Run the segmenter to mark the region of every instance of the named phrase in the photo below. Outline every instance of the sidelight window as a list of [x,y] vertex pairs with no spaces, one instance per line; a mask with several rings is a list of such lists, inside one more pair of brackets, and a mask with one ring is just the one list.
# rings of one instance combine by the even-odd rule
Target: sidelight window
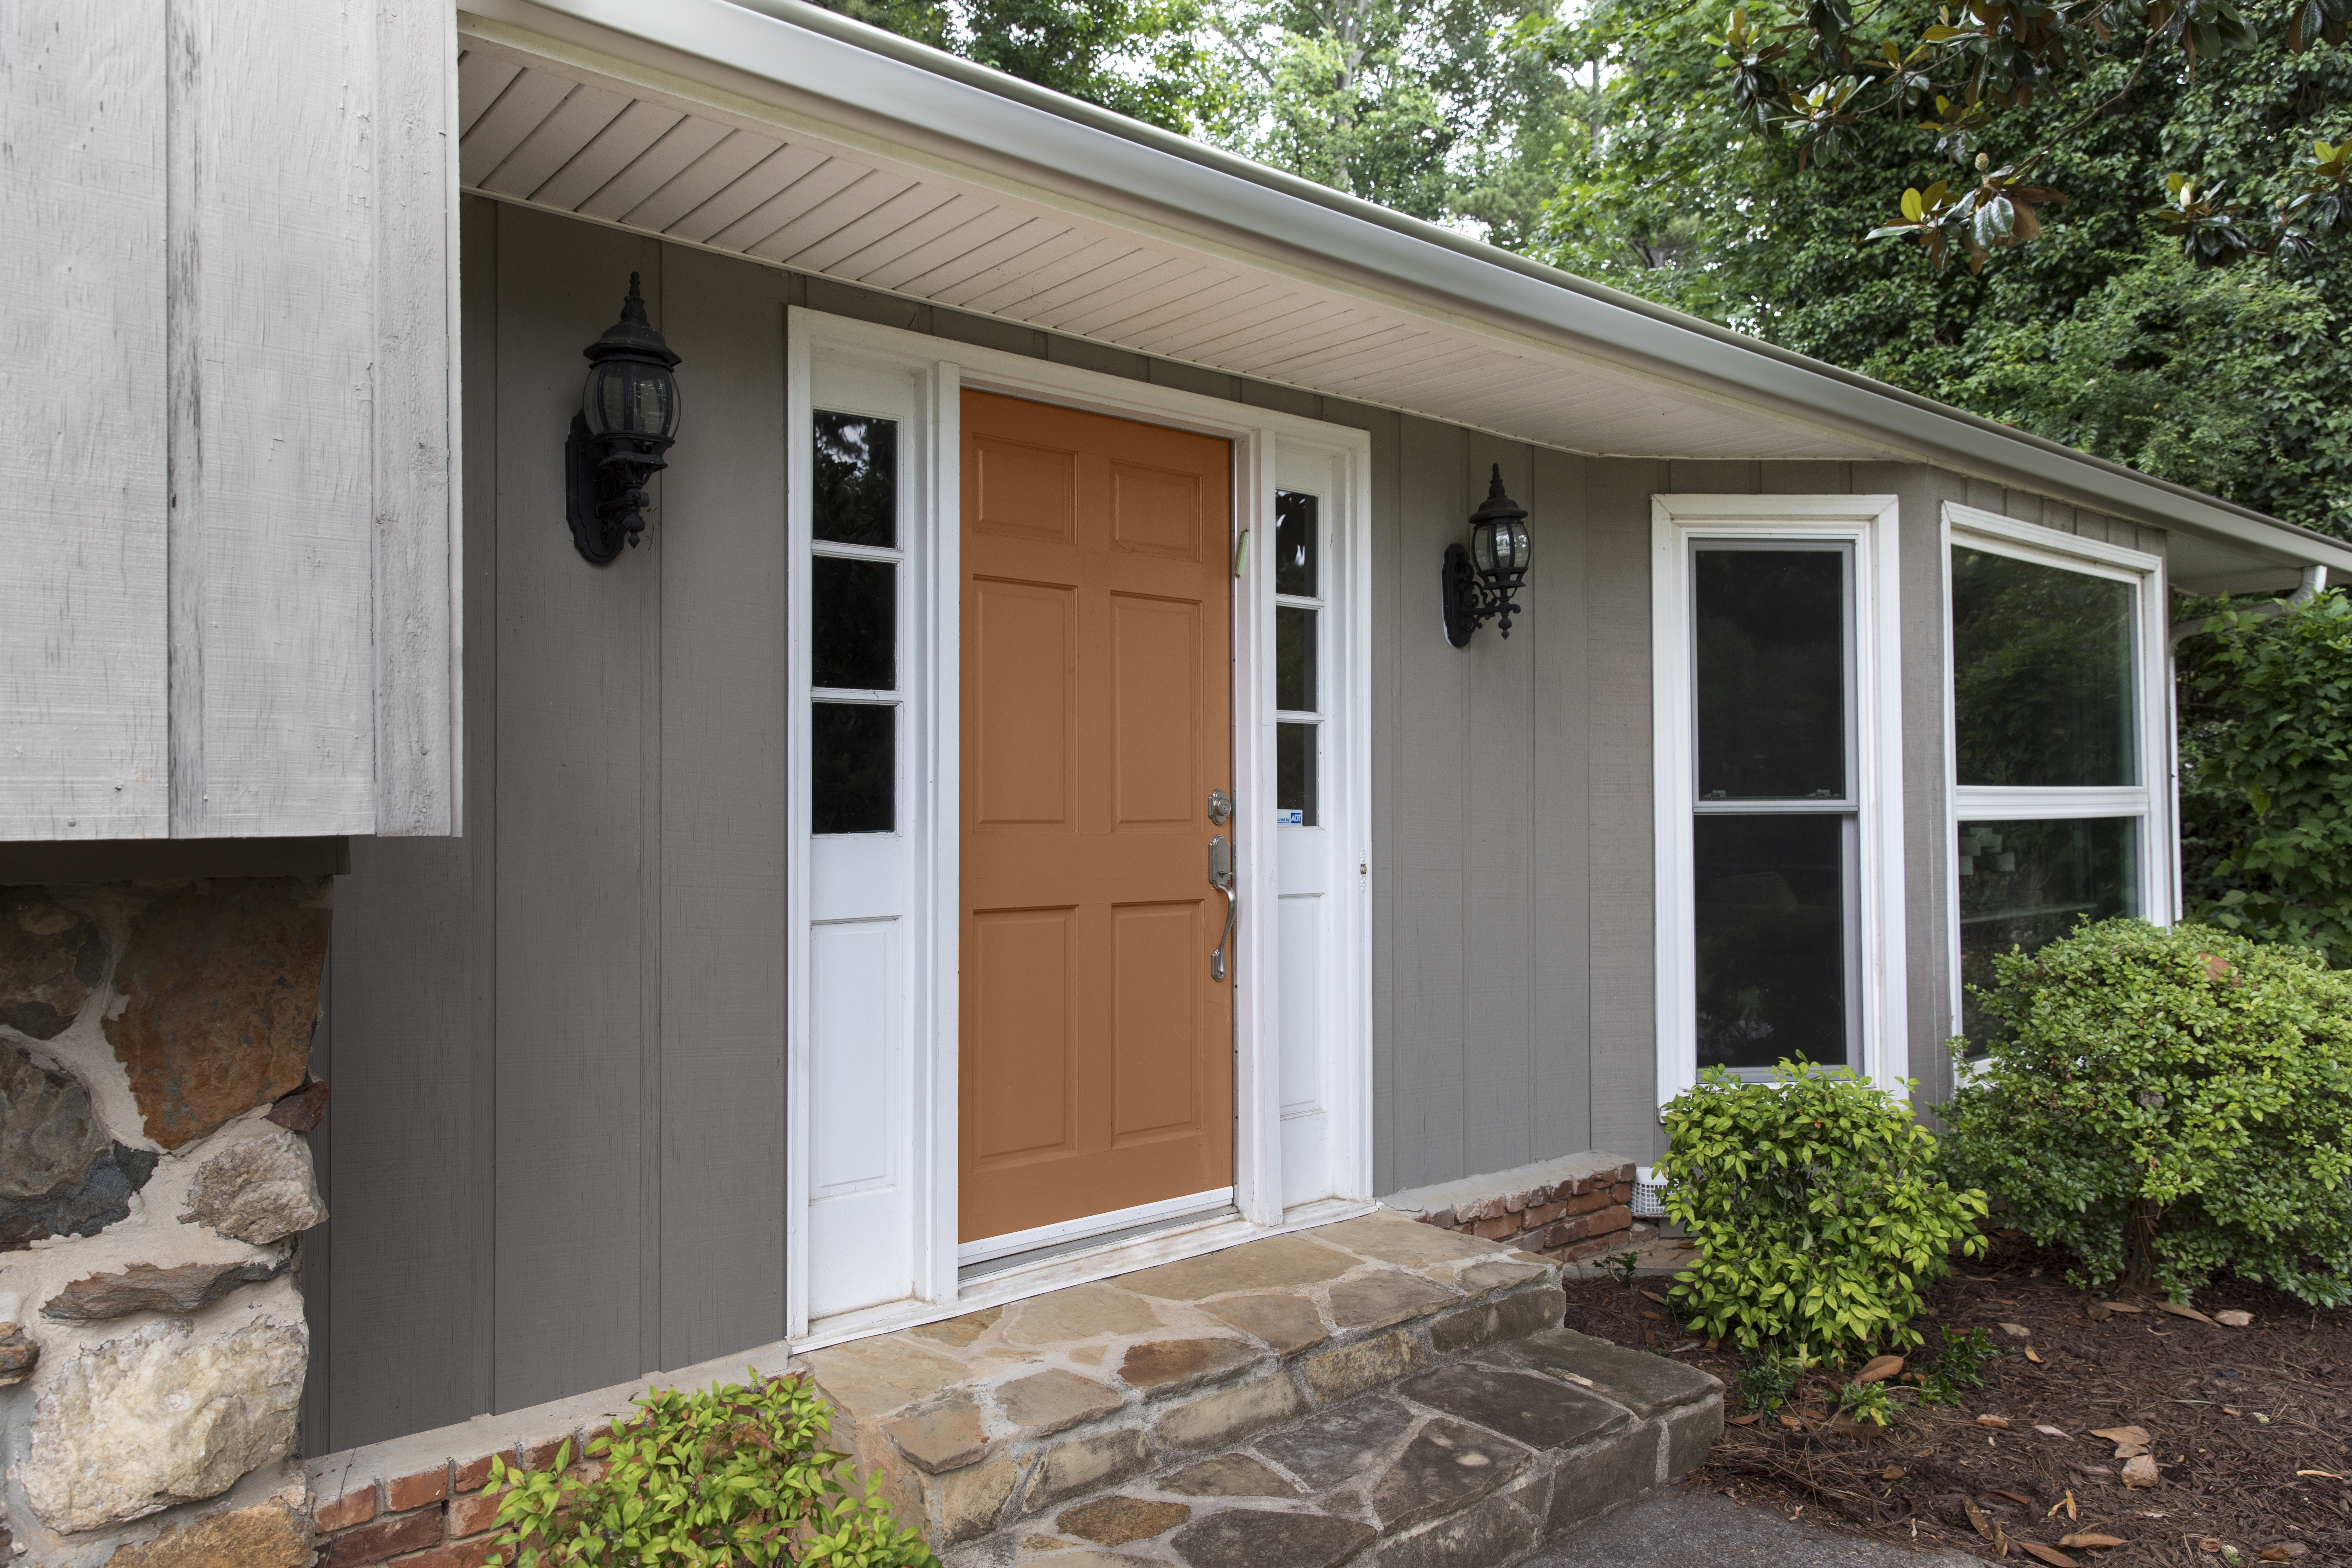
[[1949,563],[1952,753],[1956,828],[1953,858],[1958,1029],[1979,1049],[2000,1026],[1979,1008],[1974,988],[1992,985],[1997,956],[2034,951],[2085,921],[2128,915],[2164,920],[2169,911],[2168,790],[2151,786],[2169,772],[2159,705],[2151,690],[2147,600],[2156,563],[2151,556],[1954,510]]
[[898,638],[904,553],[900,538],[898,422],[878,416],[817,410],[813,418],[811,476],[812,566],[809,626],[812,680],[811,774],[812,827],[816,834],[888,833],[897,826],[898,734],[900,714]]
[[1318,496],[1282,489],[1276,493],[1275,541],[1276,763],[1276,821],[1279,826],[1314,826],[1318,825],[1319,762],[1325,719],[1322,643],[1324,611],[1322,518]]

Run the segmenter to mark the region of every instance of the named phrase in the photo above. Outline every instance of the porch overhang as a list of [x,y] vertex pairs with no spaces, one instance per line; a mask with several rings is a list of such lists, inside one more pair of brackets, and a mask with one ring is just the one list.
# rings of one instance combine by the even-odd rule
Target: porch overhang
[[2308,565],[2352,573],[2352,547],[1738,334],[789,0],[478,0],[460,11],[461,184],[490,196],[1150,355],[1447,421],[1586,455],[1657,458],[1921,462],[2168,530],[2173,582],[2203,592],[2285,586]]

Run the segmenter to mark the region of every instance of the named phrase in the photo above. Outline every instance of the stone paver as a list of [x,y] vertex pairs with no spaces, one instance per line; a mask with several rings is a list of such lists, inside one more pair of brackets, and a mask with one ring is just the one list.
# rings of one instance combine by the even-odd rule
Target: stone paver
[[906,1331],[911,1336],[960,1349],[969,1345],[1002,1319],[1004,1310],[998,1307],[929,1324],[920,1325]]
[[1186,1385],[1220,1375],[1255,1359],[1255,1348],[1230,1337],[1143,1341],[1129,1346],[1121,1362],[1118,1374],[1131,1387],[1149,1390]]
[[1703,1396],[1713,1379],[1664,1357],[1631,1350],[1560,1327],[1514,1341],[1507,1355],[1526,1365],[1580,1385],[1606,1387],[1609,1396],[1643,1417]]
[[1122,1395],[1109,1386],[1057,1368],[1035,1373],[1000,1387],[996,1392],[997,1404],[1010,1420],[1032,1436],[1053,1434],[1116,1411],[1125,1403]]
[[1384,1531],[1393,1531],[1460,1510],[1477,1498],[1516,1479],[1528,1462],[1525,1452],[1496,1438],[1495,1435],[1461,1423],[1440,1420],[1424,1426],[1376,1484],[1370,1500]]
[[1165,1265],[1119,1277],[1119,1283],[1128,1289],[1163,1300],[1191,1301],[1231,1292],[1311,1285],[1336,1278],[1358,1265],[1349,1256],[1297,1236],[1283,1236],[1246,1244],[1197,1258]]
[[928,1473],[939,1474],[968,1465],[982,1457],[987,1443],[978,1405],[969,1395],[956,1395],[939,1406],[886,1423],[885,1430],[906,1456]]
[[1373,1396],[1321,1411],[1255,1444],[1257,1452],[1315,1490],[1332,1487],[1375,1466],[1412,1426],[1414,1416],[1410,1408],[1392,1399]]
[[1056,1290],[1019,1304],[1003,1334],[1009,1343],[1028,1346],[1044,1346],[1107,1335],[1148,1332],[1160,1326],[1151,1306],[1131,1292],[1101,1283]]
[[1491,1244],[1393,1216],[1374,1215],[1322,1227],[1315,1234],[1327,1241],[1364,1257],[1415,1269],[1440,1268],[1449,1271],[1464,1262],[1492,1260],[1496,1251]]
[[807,1358],[821,1390],[856,1419],[886,1415],[938,1394],[971,1376],[965,1363],[893,1335],[816,1351]]
[[1402,1331],[1392,1331],[1381,1337],[1318,1352],[1300,1362],[1301,1373],[1319,1404],[1336,1403],[1393,1380],[1423,1365],[1429,1356],[1419,1342]]
[[1307,1513],[1232,1510],[1191,1523],[1171,1540],[1182,1562],[1193,1568],[1332,1568],[1346,1562],[1374,1538],[1374,1530],[1356,1521]]
[[1225,1454],[1192,1464],[1159,1479],[1158,1489],[1181,1495],[1209,1498],[1237,1497],[1291,1498],[1298,1495],[1298,1488],[1275,1472],[1261,1461],[1245,1455]]
[[1506,1372],[1477,1364],[1448,1363],[1404,1382],[1398,1390],[1414,1401],[1502,1434],[1534,1448],[1570,1447],[1629,1422],[1625,1413],[1601,1398],[1530,1373]]
[[1261,1340],[1281,1353],[1288,1354],[1315,1346],[1328,1338],[1328,1331],[1312,1301],[1293,1294],[1258,1294],[1225,1298],[1207,1304],[1204,1310],[1218,1319]]
[[1955,1551],[1890,1544],[1819,1528],[1805,1521],[1792,1521],[1763,1503],[1740,1506],[1718,1493],[1695,1493],[1665,1488],[1582,1526],[1535,1553],[1522,1568],[1981,1568],[1982,1559]]
[[1421,1276],[1408,1273],[1381,1273],[1344,1280],[1332,1286],[1329,1295],[1331,1320],[1340,1329],[1381,1329],[1427,1315],[1433,1307],[1459,1300],[1459,1292]]

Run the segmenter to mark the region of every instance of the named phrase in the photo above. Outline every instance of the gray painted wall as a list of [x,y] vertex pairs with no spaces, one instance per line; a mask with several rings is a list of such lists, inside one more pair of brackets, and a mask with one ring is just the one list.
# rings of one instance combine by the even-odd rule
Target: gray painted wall
[[[2072,531],[2130,530],[1913,467],[1591,459],[1112,350],[468,197],[464,213],[467,835],[463,840],[355,840],[341,883],[318,1070],[335,1089],[319,1157],[334,1219],[305,1245],[315,1344],[303,1445],[313,1455],[606,1384],[773,1341],[783,1332],[783,310],[792,303],[1368,429],[1373,462],[1373,945],[1376,1181],[1387,1192],[1598,1146],[1648,1159],[1658,1146],[1654,1089],[1648,541],[1654,492],[1897,492],[1903,506],[1909,782],[1913,1052],[1935,1100],[1947,994],[1937,500],[1961,500]],[[688,419],[644,546],[605,571],[579,561],[562,524],[562,441],[585,367],[578,351],[610,324],[631,268],[684,366]],[[1436,568],[1496,465],[1532,516],[1534,566],[1513,635],[1448,647],[1436,625]]]

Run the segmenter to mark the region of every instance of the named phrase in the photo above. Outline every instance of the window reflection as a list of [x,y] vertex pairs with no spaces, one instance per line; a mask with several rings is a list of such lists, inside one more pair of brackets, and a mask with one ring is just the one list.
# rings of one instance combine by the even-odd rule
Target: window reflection
[[1953,650],[1957,776],[1958,784],[2015,787],[2129,785],[2137,784],[2133,703],[2133,589],[2128,584],[1957,545],[1952,552]]
[[1277,491],[1276,505],[1276,593],[1309,598],[1319,595],[1318,497],[1297,492]]
[[1294,711],[1314,711],[1318,706],[1318,682],[1317,610],[1282,605],[1276,610],[1276,685],[1277,709]]
[[1983,1011],[1974,989],[1992,987],[1995,958],[2014,952],[2031,952],[2070,931],[2080,921],[2140,914],[2142,907],[2137,882],[2139,823],[2134,817],[2057,820],[1962,823],[1958,829],[1956,867],[1959,891],[1960,971],[1963,983],[1962,1031],[1979,1050],[1996,1036],[2000,1022]]
[[1311,723],[1282,722],[1276,725],[1276,805],[1281,826],[1317,826],[1318,739],[1318,725]]
[[1847,788],[1847,552],[1843,550],[1737,550],[1702,547],[1695,556],[1698,799],[1844,799]]
[[1702,815],[1694,819],[1698,1065],[1765,1068],[1785,1057],[1828,1064],[1847,1060],[1848,950],[1846,816],[1827,815]]
[[812,485],[812,534],[817,541],[883,547],[896,547],[896,421],[877,417],[818,411],[814,416]]

